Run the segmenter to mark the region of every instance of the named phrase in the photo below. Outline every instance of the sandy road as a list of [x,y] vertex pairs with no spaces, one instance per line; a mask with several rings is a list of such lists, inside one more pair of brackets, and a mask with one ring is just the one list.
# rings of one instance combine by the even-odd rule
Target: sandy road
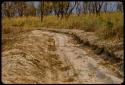
[[124,79],[119,78],[110,70],[103,65],[99,64],[104,60],[98,59],[94,59],[90,53],[84,49],[80,47],[80,45],[72,42],[75,42],[71,36],[68,36],[64,34],[54,33],[52,32],[37,30],[32,31],[32,32],[25,34],[22,35],[23,38],[20,42],[16,42],[13,48],[2,52],[2,79],[3,83],[59,83],[63,84],[68,83],[84,83],[82,84],[93,83],[104,83],[108,84],[117,83],[122,83]]
[[73,41],[72,37],[67,36],[62,34],[54,33],[44,32],[47,34],[51,34],[53,35],[55,40],[56,46],[58,50],[57,50],[60,56],[64,56],[65,60],[71,63],[72,67],[73,65],[72,70],[73,68],[75,73],[76,72],[78,76],[77,79],[76,83],[119,83],[123,81],[118,78],[110,74],[111,72],[112,71],[108,71],[108,69],[103,66],[98,65],[98,61],[97,61],[90,56],[88,56],[88,53],[84,50],[80,48],[78,44],[72,44],[71,41]]

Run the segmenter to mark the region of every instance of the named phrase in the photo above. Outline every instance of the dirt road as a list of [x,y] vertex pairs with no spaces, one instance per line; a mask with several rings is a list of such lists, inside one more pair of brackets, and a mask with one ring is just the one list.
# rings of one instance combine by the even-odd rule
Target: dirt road
[[24,33],[16,38],[14,44],[13,44],[11,49],[7,49],[2,52],[2,79],[3,83],[56,83],[60,84],[71,83],[80,83],[84,84],[93,83],[110,83],[108,84],[117,83],[122,83],[123,79],[118,77],[111,69],[100,63],[105,62],[100,58],[94,58],[95,55],[90,52],[89,53],[89,49],[82,47],[81,46],[81,45],[76,43],[76,42],[72,37],[65,34],[62,34],[45,31],[39,30],[35,30],[30,32]]

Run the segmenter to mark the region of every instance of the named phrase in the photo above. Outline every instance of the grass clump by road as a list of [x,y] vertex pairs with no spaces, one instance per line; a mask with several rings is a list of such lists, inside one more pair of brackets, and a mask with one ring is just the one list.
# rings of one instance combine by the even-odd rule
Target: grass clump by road
[[95,14],[85,14],[78,16],[74,14],[72,14],[69,18],[65,18],[61,19],[57,18],[58,17],[54,15],[44,16],[42,23],[40,20],[40,17],[35,17],[31,16],[25,17],[15,17],[11,18],[3,17],[2,20],[2,31],[4,34],[11,33],[18,33],[31,30],[33,29],[37,29],[39,27],[57,28],[76,29],[80,29],[84,30],[88,32],[96,32],[94,33],[98,35],[97,36],[103,39],[112,39],[123,40],[123,13],[118,13],[119,12],[115,13],[101,13],[100,16],[96,16]]

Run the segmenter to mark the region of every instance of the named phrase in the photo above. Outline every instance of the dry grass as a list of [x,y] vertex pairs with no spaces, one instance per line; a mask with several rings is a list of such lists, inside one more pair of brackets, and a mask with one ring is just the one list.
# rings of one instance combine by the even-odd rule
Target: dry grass
[[[97,36],[98,36],[103,39],[109,39],[113,38],[121,40],[123,39],[123,14],[121,13],[103,13],[99,16],[97,16],[93,14],[82,15],[78,16],[76,15],[72,15],[67,19],[68,18],[64,18],[61,20],[57,18],[57,17],[53,15],[49,16],[45,16],[42,23],[40,20],[40,17],[31,17],[33,16],[26,17],[22,17],[8,18],[3,18],[2,21],[3,33],[10,33],[14,32],[18,33],[19,32],[28,31],[34,29],[34,28],[37,29],[37,27],[47,27],[58,28],[75,29],[84,29],[86,31],[91,31],[96,32]],[[11,27],[15,27],[16,28],[11,28]]]

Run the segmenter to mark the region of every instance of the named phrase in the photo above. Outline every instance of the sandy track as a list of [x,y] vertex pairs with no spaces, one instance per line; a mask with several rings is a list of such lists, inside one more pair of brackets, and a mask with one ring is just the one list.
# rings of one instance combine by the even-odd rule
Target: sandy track
[[123,79],[117,77],[115,73],[114,73],[103,65],[98,64],[104,60],[99,59],[101,58],[95,59],[91,57],[95,55],[90,55],[90,53],[86,50],[81,48],[79,44],[73,43],[74,42],[75,42],[71,36],[69,36],[62,34],[44,31],[39,30],[35,30],[28,33],[23,34],[19,37],[24,38],[20,41],[16,41],[14,44],[13,48],[8,50],[4,50],[2,53],[2,79],[3,83],[62,83],[85,83],[83,84],[90,83],[122,83]]

